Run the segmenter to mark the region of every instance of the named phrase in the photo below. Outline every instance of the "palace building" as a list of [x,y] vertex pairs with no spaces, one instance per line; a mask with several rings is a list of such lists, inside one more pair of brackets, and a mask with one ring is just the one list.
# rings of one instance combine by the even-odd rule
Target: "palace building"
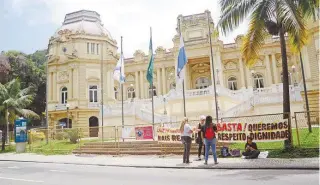
[[[109,31],[103,26],[99,14],[93,11],[81,10],[66,15],[63,23],[49,40],[49,56],[48,71],[49,91],[48,95],[49,125],[53,127],[60,126],[90,128],[91,127],[102,126],[102,117],[104,126],[113,125],[121,125],[121,93],[119,83],[113,79],[113,71],[119,58],[118,48],[119,44]],[[200,114],[215,116],[214,89],[212,83],[213,75],[212,71],[215,70],[216,76],[218,108],[219,117],[227,117],[273,113],[282,113],[282,74],[280,44],[279,38],[270,36],[265,42],[261,51],[260,57],[252,68],[247,67],[240,51],[243,36],[239,35],[232,44],[225,44],[218,38],[212,36],[214,68],[211,64],[207,14],[211,12],[206,11],[202,13],[177,17],[177,26],[179,20],[188,59],[185,76],[185,87],[187,118],[196,120]],[[132,58],[125,59],[126,82],[123,86],[124,96],[124,119],[125,125],[133,125],[150,123],[152,119],[151,97],[154,96],[155,123],[181,120],[183,116],[183,106],[181,84],[175,84],[175,68],[179,46],[178,32],[171,38],[174,44],[173,48],[155,47],[154,78],[154,90],[152,91],[146,78],[146,72],[148,65],[148,57],[142,50],[137,50]],[[302,50],[302,56],[311,110],[319,111],[319,27],[318,22],[308,21],[308,28],[310,35],[310,42]],[[288,47],[288,59],[290,86],[291,112],[305,111],[300,61],[298,55],[290,52]],[[88,129],[83,132],[88,137],[97,137],[100,129],[92,130]],[[215,25],[210,17],[211,27]]]

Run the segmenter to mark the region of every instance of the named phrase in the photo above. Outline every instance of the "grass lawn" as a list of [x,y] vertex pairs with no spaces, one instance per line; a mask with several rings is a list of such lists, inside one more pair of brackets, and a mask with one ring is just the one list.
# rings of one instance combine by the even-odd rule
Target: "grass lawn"
[[41,141],[35,142],[31,145],[28,145],[27,148],[27,152],[29,152],[46,155],[64,155],[71,154],[73,150],[74,150],[82,146],[86,143],[93,142],[98,142],[102,140],[93,139],[95,140],[81,140],[80,143],[73,144],[68,140],[50,140],[49,144],[46,144],[46,141]]
[[1,151],[1,147],[0,149],[0,153],[8,153],[15,152],[15,146],[14,145],[10,145],[5,147],[5,151]]
[[[290,150],[284,150],[284,141],[268,142],[257,142],[258,147],[260,151],[269,151],[269,155],[268,158],[291,158],[312,157],[319,157],[319,128],[313,128],[311,133],[310,134],[308,130],[309,129],[305,128],[303,129],[299,129],[300,146],[299,148],[296,129],[293,129],[293,140],[294,148]],[[244,150],[244,147],[245,143],[234,143],[229,146],[229,148],[233,149],[237,149]]]

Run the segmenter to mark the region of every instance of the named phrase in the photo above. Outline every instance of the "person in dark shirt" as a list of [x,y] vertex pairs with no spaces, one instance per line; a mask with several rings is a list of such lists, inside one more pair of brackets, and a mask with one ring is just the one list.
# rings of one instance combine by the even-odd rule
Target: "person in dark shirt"
[[205,122],[206,116],[202,115],[201,117],[200,115],[200,124],[199,122],[197,130],[198,132],[197,139],[196,141],[199,146],[198,147],[198,161],[202,160],[201,159],[201,155],[202,149],[203,147],[203,155],[205,155],[205,147],[203,141],[201,137],[201,133],[203,129],[202,127],[203,127]]
[[258,158],[258,157],[260,153],[260,151],[258,149],[257,144],[252,141],[254,140],[250,137],[247,138],[247,143],[245,145],[245,152],[242,153],[243,157],[244,155],[246,159],[253,159]]

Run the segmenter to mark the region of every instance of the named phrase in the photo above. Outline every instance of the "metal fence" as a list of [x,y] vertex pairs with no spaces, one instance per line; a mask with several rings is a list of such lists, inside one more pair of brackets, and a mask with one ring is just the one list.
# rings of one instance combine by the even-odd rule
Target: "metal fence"
[[[113,154],[117,155],[121,150],[125,150],[126,145],[122,143],[131,143],[131,145],[136,147],[129,150],[143,150],[133,142],[158,141],[157,129],[162,128],[179,128],[181,123],[182,122],[170,122],[168,123],[164,123],[116,126],[92,127],[75,127],[75,123],[73,128],[40,128],[30,129],[29,132],[28,150],[32,152],[51,153],[63,154],[75,150],[81,151],[85,152],[89,150],[94,153],[100,153],[105,150],[105,154]],[[319,112],[296,112],[290,115],[288,114],[271,114],[247,116],[221,118],[218,123],[272,123],[286,121],[291,124],[293,145],[297,147],[310,148],[319,148]],[[284,147],[284,140],[266,142],[255,139],[258,144],[258,147],[265,150],[280,149]],[[152,127],[153,133],[153,139],[145,140],[140,140],[136,138],[136,127]],[[160,151],[164,154],[174,153],[174,150],[178,150],[182,148],[181,143],[160,142]],[[228,141],[229,147],[243,149],[244,147],[245,140],[233,143]],[[198,126],[199,120],[189,120],[189,124],[195,128]],[[308,115],[310,115],[310,121],[312,128],[312,133],[309,133],[308,126]],[[156,146],[150,144],[150,148],[147,150],[153,150]],[[193,141],[197,136],[196,130],[193,136]],[[14,140],[13,133],[10,133],[11,139]],[[218,144],[223,145],[226,143],[221,141]]]

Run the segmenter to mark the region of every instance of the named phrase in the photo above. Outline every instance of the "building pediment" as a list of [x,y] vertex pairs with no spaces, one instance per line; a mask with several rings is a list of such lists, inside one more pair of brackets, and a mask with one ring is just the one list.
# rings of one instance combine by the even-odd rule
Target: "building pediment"
[[87,81],[90,82],[99,82],[100,80],[100,78],[93,76],[89,76],[88,78],[87,76]]

